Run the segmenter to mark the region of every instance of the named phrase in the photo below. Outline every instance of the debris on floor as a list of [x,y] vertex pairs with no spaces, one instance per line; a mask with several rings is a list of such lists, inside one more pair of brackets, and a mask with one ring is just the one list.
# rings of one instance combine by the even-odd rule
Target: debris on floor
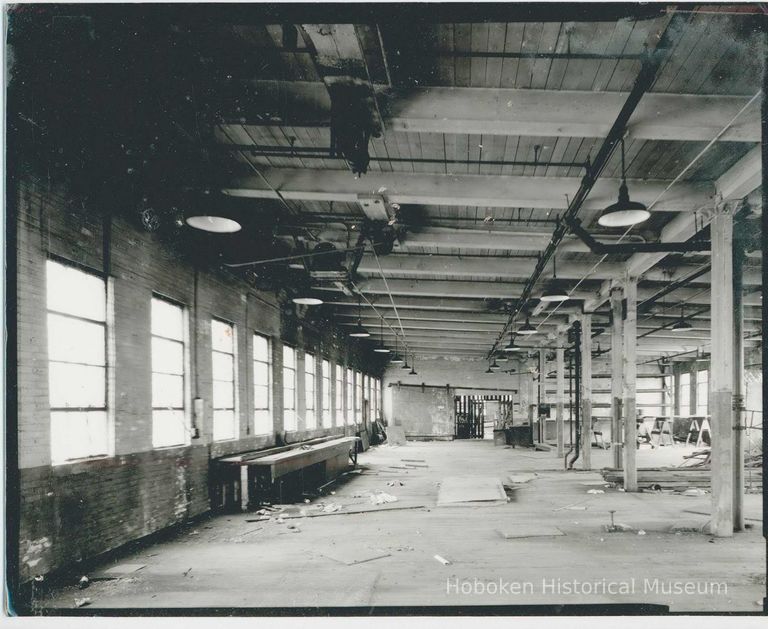
[[707,492],[699,488],[689,488],[682,492],[682,496],[690,496],[694,497],[707,495]]
[[132,574],[144,568],[146,564],[123,563],[111,567],[91,574],[90,580],[97,580],[116,579],[122,576]]
[[604,494],[605,492],[604,490],[600,489],[590,489],[585,493],[594,495],[599,494]]
[[392,495],[385,492],[378,492],[370,495],[370,502],[375,505],[395,502],[399,499],[397,497]]
[[77,598],[74,603],[76,608],[80,608],[91,604],[91,599],[86,597],[87,598]]
[[450,565],[451,563],[450,561],[440,555],[435,554],[433,558],[444,565]]
[[327,504],[322,507],[322,512],[325,513],[333,513],[338,511],[341,509],[341,505],[337,503],[331,503]]
[[85,589],[90,586],[90,581],[88,577],[86,576],[82,576],[79,581],[78,584],[79,589]]
[[524,484],[529,482],[536,478],[538,475],[534,473],[519,473],[515,474],[510,474],[507,478],[508,481],[513,484]]
[[519,539],[535,537],[544,537],[561,536],[565,535],[561,530],[556,527],[551,527],[536,525],[517,524],[519,525],[510,525],[502,529],[496,529],[503,539]]
[[391,556],[389,552],[378,550],[354,548],[332,548],[322,553],[325,557],[346,565],[353,565],[367,562]]
[[437,506],[449,506],[481,502],[498,503],[507,503],[507,497],[499,478],[473,476],[448,477],[443,480],[438,491]]
[[637,533],[637,535],[642,536],[646,535],[646,531],[641,529]]

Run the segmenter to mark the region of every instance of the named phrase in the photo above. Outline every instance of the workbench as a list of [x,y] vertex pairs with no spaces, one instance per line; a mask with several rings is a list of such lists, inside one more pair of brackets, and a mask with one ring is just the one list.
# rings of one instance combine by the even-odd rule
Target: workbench
[[250,452],[222,458],[217,462],[226,467],[247,468],[247,482],[240,482],[240,495],[236,501],[241,505],[254,506],[263,501],[282,501],[290,491],[291,487],[284,487],[284,478],[295,489],[304,489],[305,480],[316,486],[333,479],[349,469],[351,463],[354,468],[357,461],[357,443],[361,439],[356,436],[347,436],[313,443],[301,444],[271,454],[267,452]]

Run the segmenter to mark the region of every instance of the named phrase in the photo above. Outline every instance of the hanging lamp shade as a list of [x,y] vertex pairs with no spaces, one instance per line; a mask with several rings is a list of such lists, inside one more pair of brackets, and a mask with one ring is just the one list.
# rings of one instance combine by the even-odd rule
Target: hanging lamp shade
[[495,359],[496,358],[494,358],[489,368],[493,371],[497,371],[501,368],[500,367]]
[[407,370],[411,368],[407,361],[407,355],[404,359],[402,366],[401,364],[401,369],[406,370]]
[[350,337],[359,338],[365,338],[370,337],[370,333],[363,327],[359,319],[357,324],[349,334]]
[[521,351],[521,348],[516,345],[513,337],[511,337],[509,342],[508,343],[503,349],[504,352],[514,352]]
[[370,337],[370,333],[362,326],[361,317],[361,302],[359,297],[358,300],[358,317],[357,324],[349,334],[350,337],[359,338],[365,338]]
[[292,300],[294,304],[312,306],[321,305],[324,303],[321,299],[307,295],[305,296],[298,296],[293,298]]
[[681,312],[679,320],[674,323],[670,329],[676,332],[688,330],[692,329],[692,325],[687,321],[685,320],[684,315],[684,310],[681,306]]
[[673,331],[682,331],[692,329],[692,325],[682,318],[672,325],[670,329]]
[[624,141],[622,138],[621,143],[622,177],[622,182],[619,189],[619,194],[618,201],[605,209],[598,220],[599,225],[606,227],[627,227],[639,224],[645,221],[650,217],[650,213],[646,206],[640,202],[632,201],[630,199],[626,182],[624,156]]
[[380,329],[380,337],[379,344],[375,347],[373,351],[379,353],[386,354],[390,353],[390,350],[384,346],[383,341],[383,318],[381,318]]
[[399,354],[395,353],[392,357],[390,361],[391,363],[396,364],[400,364],[404,362],[402,357]]
[[222,234],[229,233],[234,233],[240,231],[242,227],[237,221],[223,216],[203,214],[186,217],[186,223],[191,227],[203,231]]
[[506,354],[502,352],[498,352],[495,357],[496,362],[508,362],[509,358]]
[[559,284],[556,274],[556,256],[553,254],[553,277],[548,288],[544,291],[539,300],[546,302],[561,302],[569,299],[569,295]]
[[526,321],[524,325],[519,328],[518,334],[527,335],[532,335],[537,333],[537,329],[530,324],[528,316],[526,317]]
[[483,373],[489,374],[493,374],[494,372],[490,367]]

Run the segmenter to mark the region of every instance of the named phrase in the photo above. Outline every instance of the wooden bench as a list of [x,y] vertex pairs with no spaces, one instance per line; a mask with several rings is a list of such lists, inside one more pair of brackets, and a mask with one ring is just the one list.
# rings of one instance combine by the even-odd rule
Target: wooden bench
[[296,472],[300,472],[299,484],[304,487],[304,471],[311,469],[314,473],[314,480],[331,480],[350,468],[350,458],[353,468],[357,461],[357,444],[361,438],[354,436],[338,438],[323,439],[265,451],[248,452],[219,459],[219,464],[237,469],[247,468],[247,482],[240,484],[239,504],[252,507],[263,501],[282,501],[284,496],[283,480]]

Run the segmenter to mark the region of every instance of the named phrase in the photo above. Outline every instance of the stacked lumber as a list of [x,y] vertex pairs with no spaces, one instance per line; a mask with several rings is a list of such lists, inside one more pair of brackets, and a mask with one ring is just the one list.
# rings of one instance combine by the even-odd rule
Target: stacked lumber
[[[695,467],[669,467],[645,468],[637,470],[637,482],[639,488],[683,489],[693,487],[704,488],[709,488],[711,483],[711,470],[709,466],[699,466]],[[600,472],[607,483],[623,484],[623,469],[603,468]],[[756,477],[753,470],[752,476],[752,485],[761,485],[763,479]],[[749,472],[745,470],[745,478],[748,477]]]

